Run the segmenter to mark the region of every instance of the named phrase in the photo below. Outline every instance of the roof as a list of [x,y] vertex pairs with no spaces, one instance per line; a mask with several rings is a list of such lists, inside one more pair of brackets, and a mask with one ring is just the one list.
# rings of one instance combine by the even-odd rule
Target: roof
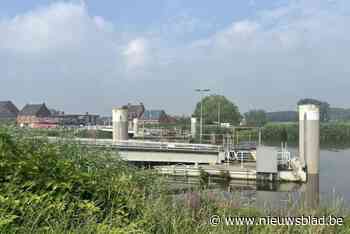
[[142,118],[144,120],[158,120],[163,116],[161,115],[165,115],[165,111],[163,110],[147,110],[143,113]]
[[128,110],[128,119],[131,120],[134,118],[140,118],[144,112],[145,110],[143,103],[141,103],[138,105],[133,105],[129,103],[128,105],[123,106],[123,108],[127,108]]
[[0,118],[13,118],[17,117],[19,111],[15,105],[10,101],[0,101]]
[[41,111],[47,109],[45,110],[49,113],[47,114],[50,115],[50,111],[49,111],[44,103],[42,104],[26,104],[20,112],[19,115],[24,116],[37,116],[39,113]]

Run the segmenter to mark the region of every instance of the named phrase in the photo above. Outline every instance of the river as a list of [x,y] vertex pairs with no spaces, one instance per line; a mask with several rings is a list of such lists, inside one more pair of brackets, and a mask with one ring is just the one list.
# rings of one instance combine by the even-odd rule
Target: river
[[[304,184],[288,183],[260,185],[253,181],[232,181],[228,184],[222,183],[219,179],[211,178],[207,191],[211,193],[215,193],[215,196],[221,196],[225,199],[237,198],[237,192],[239,195],[239,200],[250,203],[254,202],[259,206],[284,207],[285,203],[291,202],[299,205],[301,200],[307,200],[309,206],[318,206],[322,204],[336,203],[342,206],[350,207],[350,148],[344,149],[345,148],[327,147],[320,150],[320,172],[319,177],[313,178],[309,177],[308,183]],[[176,184],[182,187],[186,181],[184,178],[173,178],[170,183],[173,185]],[[297,155],[297,147],[290,147],[289,149],[293,155]],[[198,183],[198,179],[193,179],[187,179],[187,183],[194,184]]]

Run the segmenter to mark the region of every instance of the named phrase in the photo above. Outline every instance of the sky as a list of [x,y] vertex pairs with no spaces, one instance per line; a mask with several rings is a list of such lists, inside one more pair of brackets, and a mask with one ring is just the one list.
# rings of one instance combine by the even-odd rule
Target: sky
[[112,108],[129,103],[143,102],[147,109],[162,109],[171,114],[191,114],[200,97],[194,90],[198,88],[210,88],[210,94],[224,95],[236,104],[242,113],[252,109],[264,109],[268,111],[295,110],[297,100],[307,97],[323,100],[336,107],[350,107],[350,68],[349,63],[350,59],[350,0],[223,0],[219,1],[203,0],[153,0],[149,1],[133,0],[80,0],[62,1],[48,0],[1,0],[0,8],[0,100],[12,100],[19,108],[28,103],[46,103],[49,107],[71,113],[95,113],[109,116]]

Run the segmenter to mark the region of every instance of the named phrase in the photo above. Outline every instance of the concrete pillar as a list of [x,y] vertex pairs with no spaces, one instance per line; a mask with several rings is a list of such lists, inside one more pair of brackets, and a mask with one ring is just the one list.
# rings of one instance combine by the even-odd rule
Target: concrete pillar
[[191,137],[194,139],[196,136],[196,132],[197,118],[193,117],[191,119]]
[[320,135],[319,128],[319,107],[315,105],[311,104],[301,105],[299,107],[299,153],[301,162],[304,162],[307,167],[307,174],[318,174],[319,172],[320,149],[319,140]]
[[210,143],[212,144],[216,144],[216,137],[215,133],[211,133],[210,138]]
[[113,132],[113,142],[128,140],[128,109],[126,108],[113,108],[112,112]]
[[135,118],[133,120],[133,126],[134,136],[137,136],[138,134],[138,120],[139,119]]

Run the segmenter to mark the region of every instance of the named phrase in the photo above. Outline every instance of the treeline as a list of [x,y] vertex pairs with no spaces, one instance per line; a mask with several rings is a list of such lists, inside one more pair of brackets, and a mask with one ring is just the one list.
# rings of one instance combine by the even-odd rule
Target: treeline
[[331,108],[330,111],[330,120],[337,121],[346,121],[350,120],[350,109],[340,108]]
[[268,122],[294,122],[298,120],[298,115],[297,111],[277,111],[275,112],[268,112],[266,113],[266,117]]
[[[320,139],[321,143],[333,143],[331,142],[340,143],[345,143],[350,141],[350,123],[342,122],[335,123],[329,122],[331,123],[320,123]],[[279,123],[267,123],[262,129],[262,136],[264,140],[269,141],[279,141],[280,139],[281,133],[284,128],[287,132],[288,136],[288,142],[297,142],[299,138],[299,127],[298,123],[285,123],[287,124]]]
[[[298,112],[296,111],[277,111],[275,112],[268,112],[266,113],[266,117],[268,122],[294,122],[298,120]],[[350,109],[340,108],[330,108],[328,115],[329,115],[329,121],[349,121],[350,119]]]

